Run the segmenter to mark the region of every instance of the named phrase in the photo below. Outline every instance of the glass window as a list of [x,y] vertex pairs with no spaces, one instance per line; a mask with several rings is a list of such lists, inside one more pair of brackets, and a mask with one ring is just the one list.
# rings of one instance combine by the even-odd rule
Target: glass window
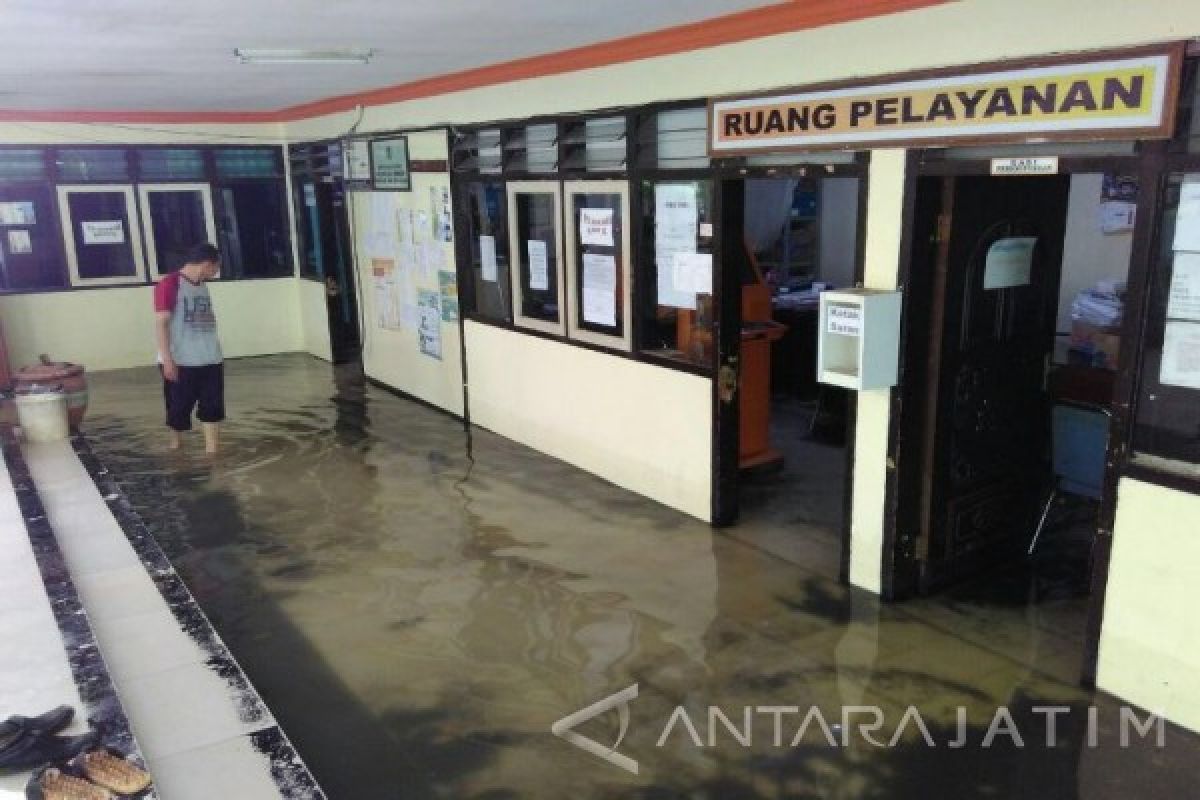
[[44,153],[41,149],[14,149],[0,148],[0,182],[18,181],[31,182],[40,182],[46,180],[47,174]]
[[211,195],[208,184],[163,184],[155,185],[141,184],[138,188],[147,249],[147,259],[153,277],[157,278],[181,267],[184,263],[188,252],[193,246],[205,242],[215,243],[215,230]]
[[1134,462],[1200,476],[1200,290],[1200,172],[1171,174],[1168,180],[1160,238],[1149,290],[1150,294],[1140,367],[1140,378],[1133,435]]
[[124,183],[130,180],[129,167],[125,150],[118,148],[76,148],[56,150],[56,163],[59,180],[70,182],[101,182]]
[[705,168],[710,164],[707,152],[707,108],[701,107],[671,110],[645,115],[639,118],[637,143],[639,164],[644,168],[672,169]]
[[625,169],[627,148],[626,131],[626,121],[624,117],[588,119],[585,124],[585,169],[589,172],[618,171]]
[[217,180],[281,177],[280,154],[276,148],[223,148],[213,151]]
[[22,290],[64,287],[67,282],[61,259],[61,235],[56,223],[54,191],[50,185],[19,185],[0,183],[0,290]]
[[310,175],[300,175],[293,178],[293,184],[296,195],[295,205],[297,217],[298,247],[300,254],[300,276],[311,280],[324,281],[327,277],[342,274],[350,256],[343,246],[343,237],[339,235],[338,228],[344,215],[345,192],[341,184]]
[[679,181],[646,181],[641,182],[642,202],[642,248],[639,277],[644,288],[640,349],[648,353],[707,367],[713,363],[714,322],[712,292],[693,292],[694,287],[676,287],[673,267],[676,254],[696,254],[713,256],[713,211],[714,187],[711,180]]
[[469,263],[473,278],[474,291],[472,311],[481,317],[503,322],[512,321],[512,285],[509,270],[509,244],[508,240],[506,198],[503,184],[498,182],[471,182],[465,186],[465,205],[469,227],[467,246],[469,250]]
[[508,153],[508,171],[513,172],[548,173],[556,172],[559,167],[559,139],[558,126],[552,122],[525,126],[521,128],[507,132],[505,148]]
[[562,249],[561,212],[561,198],[558,182],[510,182],[507,187],[510,240],[510,263],[518,267],[513,273],[513,296],[517,301],[513,319],[518,325],[553,333],[565,334],[565,315],[563,311],[564,289],[560,271]]
[[132,222],[135,218],[133,188],[129,186],[99,186],[59,185],[58,190],[62,229],[72,286],[83,286],[142,282],[145,278],[145,269],[140,238]]
[[153,182],[176,181],[202,181],[206,179],[203,151],[199,149],[156,148],[137,151],[139,180]]
[[269,181],[244,181],[215,187],[217,214],[217,243],[222,255],[222,278],[266,278],[292,275],[291,243],[286,203],[286,193],[282,179]]
[[572,338],[610,346],[628,347],[630,306],[629,277],[628,188],[624,182],[602,181],[573,181],[565,185],[568,214],[565,221],[567,228],[568,280],[570,295],[569,332]]

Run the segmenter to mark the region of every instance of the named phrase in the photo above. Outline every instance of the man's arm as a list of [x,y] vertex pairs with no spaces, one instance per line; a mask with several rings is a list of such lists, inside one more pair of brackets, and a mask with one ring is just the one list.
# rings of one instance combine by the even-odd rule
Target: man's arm
[[156,314],[156,339],[164,376],[168,381],[175,381],[178,377],[178,369],[171,355],[169,325],[170,327],[171,312],[159,311]]

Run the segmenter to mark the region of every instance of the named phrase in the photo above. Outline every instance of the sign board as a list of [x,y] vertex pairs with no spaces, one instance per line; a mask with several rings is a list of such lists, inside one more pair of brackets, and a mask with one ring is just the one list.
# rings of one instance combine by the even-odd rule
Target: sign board
[[1057,156],[1050,157],[1035,157],[995,158],[991,160],[990,174],[994,176],[1042,175],[1050,175],[1057,174],[1059,170],[1059,160]]
[[370,142],[364,139],[351,139],[344,142],[344,154],[345,158],[344,173],[346,181],[351,183],[360,184],[371,181]]
[[377,191],[411,191],[411,179],[409,167],[409,157],[406,137],[372,140],[370,154],[373,188]]
[[851,336],[860,336],[862,329],[862,310],[860,306],[854,305],[841,305],[831,304],[828,309],[827,328],[829,333]]
[[124,224],[122,220],[106,220],[104,221],[84,221],[81,224],[84,245],[121,244],[125,242]]
[[1034,66],[992,66],[856,86],[712,101],[709,108],[709,153],[714,156],[759,151],[834,149],[879,144],[890,146],[951,141],[1024,141],[1030,139],[1166,138],[1171,135],[1179,83],[1182,51],[1180,46],[1141,49],[1094,59],[1083,57],[1047,59]]

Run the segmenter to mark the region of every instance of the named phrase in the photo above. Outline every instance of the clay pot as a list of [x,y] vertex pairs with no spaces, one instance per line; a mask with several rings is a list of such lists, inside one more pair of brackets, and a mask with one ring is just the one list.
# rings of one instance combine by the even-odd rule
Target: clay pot
[[25,387],[36,385],[60,384],[65,395],[69,425],[73,428],[79,428],[86,413],[88,402],[88,390],[84,367],[67,362],[55,362],[43,355],[42,363],[17,370],[14,375],[14,386],[18,393]]

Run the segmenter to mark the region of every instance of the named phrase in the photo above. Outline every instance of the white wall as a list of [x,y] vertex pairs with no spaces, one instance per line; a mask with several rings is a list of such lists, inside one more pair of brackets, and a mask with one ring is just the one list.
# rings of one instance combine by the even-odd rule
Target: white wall
[[[380,327],[371,262],[372,257],[393,258],[407,283],[403,301],[415,305],[417,289],[439,289],[437,270],[431,270],[423,274],[414,264],[401,257],[402,251],[380,252],[378,246],[371,242],[374,214],[381,213],[385,224],[397,229],[397,212],[402,209],[431,214],[430,190],[449,186],[449,174],[413,173],[411,192],[351,192],[352,218],[355,239],[356,275],[364,323],[363,364],[368,376],[456,415],[463,415],[461,340],[458,321],[441,321],[441,360],[424,354],[419,350],[415,319],[410,318],[401,330]],[[440,131],[409,135],[410,158],[424,160],[446,159],[446,135]],[[442,243],[443,270],[455,271],[454,243]],[[431,225],[420,236],[430,238]]]
[[466,322],[468,370],[472,422],[596,474],[612,482],[704,520],[711,519],[711,383],[708,378],[651,365],[484,324]]
[[854,285],[858,231],[858,198],[859,178],[826,178],[820,182],[818,247],[819,251],[819,279],[835,287],[844,288]]
[[1057,326],[1058,332],[1069,332],[1071,328],[1070,308],[1075,295],[1083,289],[1092,287],[1100,280],[1125,280],[1128,273],[1132,244],[1132,232],[1105,234],[1100,227],[1100,197],[1103,175],[1098,173],[1072,175],[1071,180]]
[[297,296],[298,320],[302,345],[301,349],[310,354],[328,361],[332,360],[331,344],[328,320],[328,310],[324,284],[320,282],[297,278]]
[[1200,594],[1196,579],[1196,565],[1200,563],[1200,497],[1128,479],[1120,481],[1098,665],[1098,686],[1141,707],[1159,713],[1188,728],[1200,731],[1200,616],[1196,612]]

